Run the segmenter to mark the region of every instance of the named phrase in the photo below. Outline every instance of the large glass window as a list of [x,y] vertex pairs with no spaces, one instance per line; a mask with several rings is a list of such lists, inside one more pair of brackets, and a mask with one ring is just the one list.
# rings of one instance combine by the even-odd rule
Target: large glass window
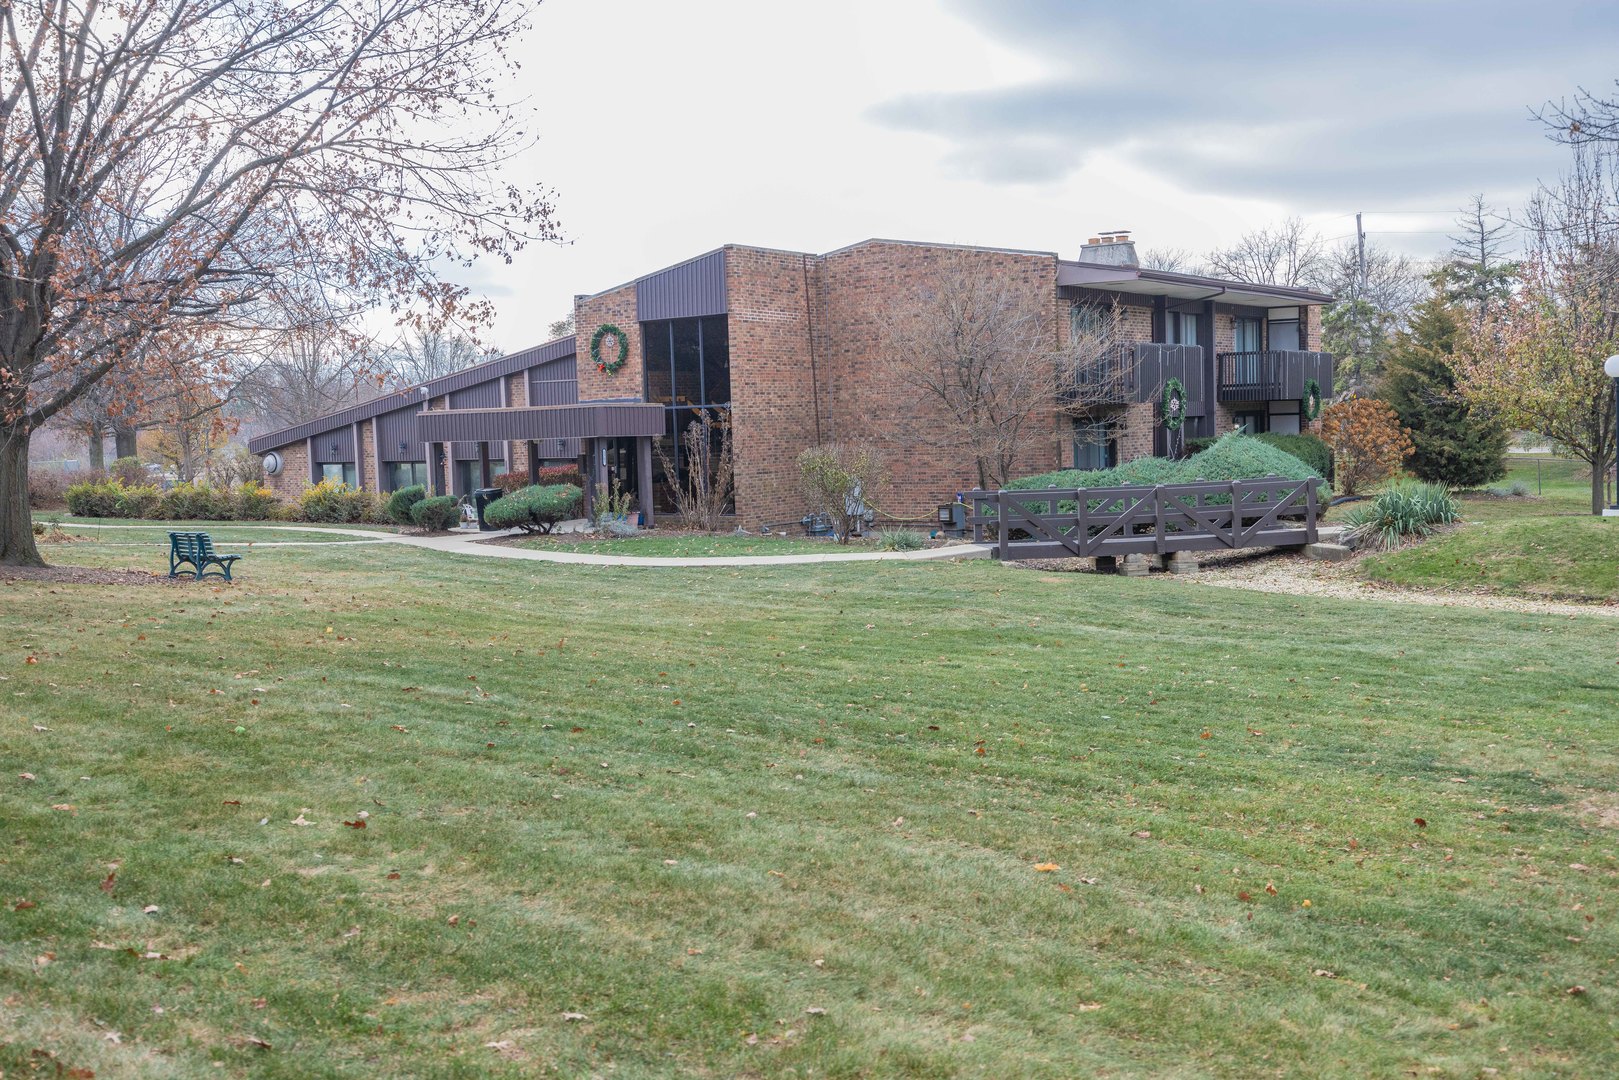
[[[645,369],[645,400],[667,406],[666,435],[656,441],[653,466],[654,508],[667,512],[674,509],[671,491],[691,467],[681,436],[690,425],[699,422],[701,408],[717,413],[729,411],[731,394],[728,325],[725,315],[642,323]],[[719,435],[716,428],[711,439],[716,453]],[[672,476],[662,465],[665,458],[673,468]]]
[[326,463],[321,465],[322,480],[342,483],[352,487],[357,486],[356,479],[356,466],[351,463]]
[[[456,464],[457,492],[467,493],[484,486],[481,481],[481,466],[478,460],[458,460]],[[490,478],[506,471],[505,459],[490,457]]]
[[1167,314],[1169,343],[1193,346],[1198,345],[1198,317],[1195,313],[1179,312],[1172,312]]
[[1233,352],[1261,352],[1261,320],[1257,318],[1243,317],[1234,319],[1234,333]]
[[415,485],[425,485],[427,480],[427,467],[425,462],[391,462],[386,464],[389,474],[389,490],[396,491]]
[[1081,470],[1092,470],[1110,468],[1116,464],[1116,446],[1106,423],[1077,421],[1074,426],[1073,449],[1073,468]]

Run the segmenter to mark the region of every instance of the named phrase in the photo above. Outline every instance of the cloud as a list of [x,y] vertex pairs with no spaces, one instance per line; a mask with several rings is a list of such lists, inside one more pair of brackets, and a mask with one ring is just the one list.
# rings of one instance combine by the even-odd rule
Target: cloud
[[[1582,75],[1603,86],[1619,36],[1619,15],[1609,3],[1544,4],[1364,2],[1347,9],[1260,0],[1228,0],[1220,4],[1071,3],[1058,0],[957,0],[953,9],[989,36],[1029,57],[1028,79],[989,89],[905,94],[874,105],[866,116],[888,129],[937,136],[950,146],[945,160],[954,169],[987,181],[1037,184],[1061,181],[1104,152],[1147,167],[1188,191],[1275,199],[1301,209],[1342,208],[1362,200],[1455,200],[1459,193],[1516,186],[1555,170],[1561,154],[1528,119],[1528,105],[1571,92]],[[1555,57],[1536,47],[1550,38],[1559,46]]]

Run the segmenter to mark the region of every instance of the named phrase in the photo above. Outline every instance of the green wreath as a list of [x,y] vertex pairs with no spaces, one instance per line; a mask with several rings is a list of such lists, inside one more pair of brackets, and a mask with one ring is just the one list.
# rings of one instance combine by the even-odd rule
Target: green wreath
[[[610,375],[616,373],[626,362],[629,349],[626,335],[614,324],[604,324],[599,326],[592,337],[590,345],[590,355],[598,370]],[[618,346],[616,359],[604,360],[601,354],[601,343],[609,334],[615,338]]]
[[1161,403],[1164,427],[1171,432],[1181,428],[1185,420],[1185,405],[1186,389],[1180,380],[1172,377],[1165,383]]
[[1322,405],[1322,394],[1320,385],[1314,378],[1306,380],[1302,397],[1300,401],[1301,411],[1306,421],[1314,421],[1319,417]]

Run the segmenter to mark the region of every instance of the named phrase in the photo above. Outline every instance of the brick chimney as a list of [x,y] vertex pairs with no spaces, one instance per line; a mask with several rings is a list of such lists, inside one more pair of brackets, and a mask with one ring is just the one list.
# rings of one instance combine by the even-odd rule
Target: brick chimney
[[1082,247],[1078,259],[1082,262],[1137,268],[1139,264],[1134,243],[1130,238],[1129,230],[1108,230],[1088,239]]

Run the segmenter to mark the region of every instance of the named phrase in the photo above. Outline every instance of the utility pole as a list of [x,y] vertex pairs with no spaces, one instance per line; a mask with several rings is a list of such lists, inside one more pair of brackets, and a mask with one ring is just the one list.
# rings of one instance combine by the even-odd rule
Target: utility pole
[[1357,212],[1355,216],[1356,224],[1358,259],[1359,286],[1360,298],[1364,298],[1367,282],[1367,272],[1365,254],[1365,234],[1362,224],[1362,212]]

